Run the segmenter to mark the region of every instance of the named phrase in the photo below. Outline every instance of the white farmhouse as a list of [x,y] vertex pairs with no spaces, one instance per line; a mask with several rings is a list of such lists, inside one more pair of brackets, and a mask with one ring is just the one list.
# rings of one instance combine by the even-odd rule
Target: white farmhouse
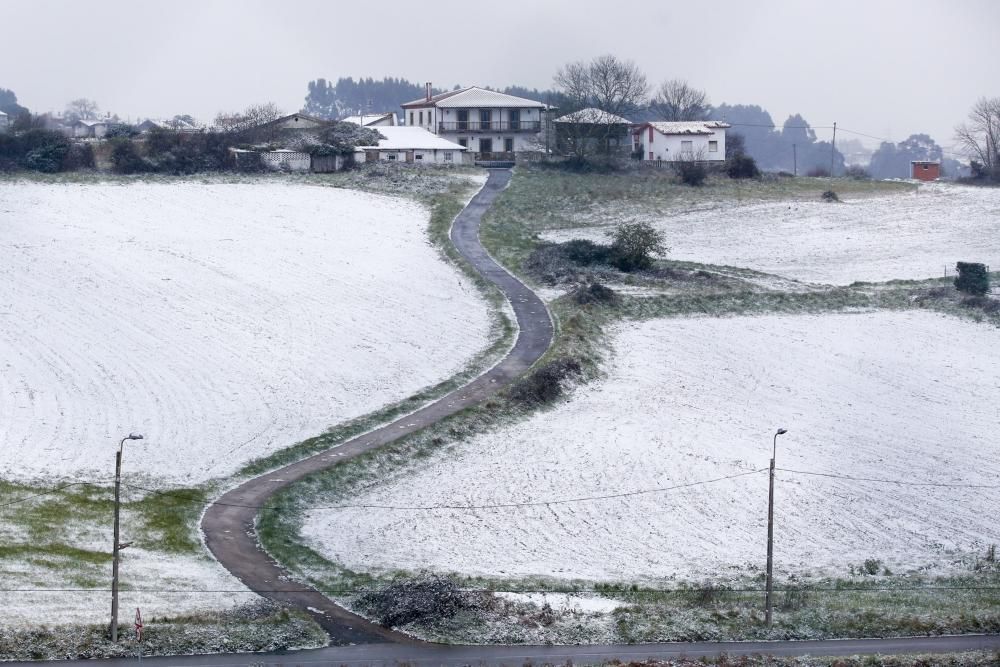
[[424,98],[403,104],[405,126],[422,128],[469,149],[477,161],[512,161],[516,153],[537,150],[539,134],[542,130],[542,115],[549,107],[540,102],[477,87],[472,87],[431,95],[431,85],[427,84]]
[[376,127],[381,135],[385,137],[375,146],[360,146],[356,148],[355,158],[356,162],[367,162],[382,161],[417,164],[459,165],[464,163],[466,148],[420,127],[396,126]]
[[0,133],[7,131],[9,124],[9,117],[7,113],[0,111]]
[[690,122],[648,122],[637,126],[632,132],[633,144],[633,152],[644,161],[662,161],[673,162],[685,160],[710,161],[725,161],[725,130],[731,125],[718,121],[692,121]]

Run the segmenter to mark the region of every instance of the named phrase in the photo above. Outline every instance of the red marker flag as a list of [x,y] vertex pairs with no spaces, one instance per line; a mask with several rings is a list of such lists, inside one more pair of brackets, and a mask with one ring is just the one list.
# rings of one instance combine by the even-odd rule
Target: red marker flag
[[136,607],[136,612],[134,625],[136,632],[136,637],[137,641],[141,642],[142,638],[142,632],[143,626],[140,609]]

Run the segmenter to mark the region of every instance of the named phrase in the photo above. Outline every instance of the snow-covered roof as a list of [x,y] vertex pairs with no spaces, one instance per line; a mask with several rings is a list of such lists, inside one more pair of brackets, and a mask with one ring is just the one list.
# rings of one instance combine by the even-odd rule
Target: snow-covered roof
[[372,114],[354,115],[343,118],[341,122],[347,122],[363,126],[378,122],[391,117],[392,117],[395,122],[395,112],[385,112],[387,113]]
[[1,110],[0,111],[0,116],[4,116],[5,117],[9,115]]
[[559,117],[553,122],[560,123],[593,124],[611,125],[620,124],[630,125],[633,123],[626,118],[595,108],[587,108]]
[[423,98],[403,104],[403,108],[411,107],[433,106],[442,108],[486,107],[497,108],[548,108],[544,103],[473,86],[432,96],[430,102]]
[[438,149],[439,150],[463,151],[467,148],[442,138],[420,127],[408,126],[387,126],[375,128],[385,139],[379,141],[378,146],[365,146],[360,148],[387,150],[409,150],[413,149],[426,150]]
[[79,124],[84,125],[90,127],[98,125],[104,125],[109,123],[110,121],[106,119],[78,119],[73,125]]
[[717,121],[684,121],[680,122],[650,122],[644,123],[641,127],[651,126],[661,133],[671,135],[703,135],[712,134],[715,129],[723,129],[731,127],[728,123]]

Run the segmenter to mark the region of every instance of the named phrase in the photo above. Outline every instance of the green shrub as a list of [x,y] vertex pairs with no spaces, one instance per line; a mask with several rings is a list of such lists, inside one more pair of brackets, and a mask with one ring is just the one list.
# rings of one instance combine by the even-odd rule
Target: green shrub
[[649,224],[644,222],[621,223],[610,235],[612,240],[611,249],[612,254],[611,259],[613,265],[622,271],[627,272],[651,268],[655,256],[661,256],[670,251],[665,244],[664,234]]
[[990,282],[988,273],[984,263],[957,262],[956,267],[958,274],[954,282],[956,289],[967,294],[978,295],[983,295],[988,293],[990,289]]
[[740,179],[755,178],[759,177],[760,173],[755,161],[752,157],[742,153],[739,153],[732,156],[728,161],[726,172],[731,179]]
[[594,282],[587,286],[582,286],[573,293],[573,298],[575,302],[581,305],[586,305],[596,303],[613,304],[618,301],[618,296],[613,290],[598,282]]
[[130,174],[146,172],[153,170],[151,165],[139,155],[136,145],[132,140],[124,138],[111,139],[112,148],[111,155],[111,161],[115,172],[122,174]]
[[611,258],[612,250],[610,246],[595,243],[592,241],[584,239],[574,239],[560,244],[561,251],[567,259],[578,265],[584,266],[588,266],[596,264],[608,264]]
[[707,177],[707,170],[701,163],[693,160],[682,160],[674,163],[674,168],[681,182],[688,185],[696,187],[703,185]]
[[33,170],[48,173],[54,173],[59,171],[62,167],[63,161],[69,151],[69,147],[68,143],[53,143],[30,150],[26,155],[24,162],[26,167]]
[[563,394],[563,382],[571,376],[579,375],[582,370],[581,364],[577,359],[570,357],[563,357],[542,365],[529,375],[517,381],[509,390],[509,394],[512,399],[527,406],[537,406],[551,402]]

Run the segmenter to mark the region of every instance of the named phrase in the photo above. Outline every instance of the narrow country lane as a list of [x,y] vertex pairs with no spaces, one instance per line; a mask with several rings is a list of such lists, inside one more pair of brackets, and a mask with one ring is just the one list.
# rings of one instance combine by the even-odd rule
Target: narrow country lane
[[250,589],[266,598],[291,605],[311,614],[330,635],[332,643],[340,645],[392,641],[411,645],[424,643],[372,623],[344,609],[319,592],[294,579],[293,575],[269,557],[259,544],[255,530],[256,511],[274,494],[306,476],[390,443],[433,424],[461,410],[481,402],[517,378],[545,353],[552,341],[553,331],[551,319],[543,302],[526,286],[496,263],[478,241],[481,217],[509,182],[512,174],[509,170],[491,170],[487,182],[454,221],[451,238],[457,248],[484,277],[499,287],[513,307],[518,327],[517,339],[511,351],[501,362],[473,381],[415,412],[336,447],[248,481],[222,495],[207,508],[201,523],[206,544],[217,560]]

